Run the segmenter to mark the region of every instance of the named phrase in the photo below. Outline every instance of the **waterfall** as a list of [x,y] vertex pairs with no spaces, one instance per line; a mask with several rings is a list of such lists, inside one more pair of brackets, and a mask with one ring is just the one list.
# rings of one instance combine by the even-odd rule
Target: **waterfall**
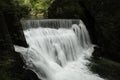
[[86,64],[91,63],[85,58],[90,58],[94,50],[94,46],[91,42],[89,36],[89,34],[84,24],[81,20],[52,20],[48,19],[50,20],[27,20],[21,21],[24,29],[24,32],[26,40],[30,47],[26,48],[18,46],[15,46],[15,50],[18,52],[20,52],[27,66],[27,69],[30,69],[35,72],[40,79],[45,80],[105,80],[101,78],[98,75],[91,72],[86,65]]
[[65,19],[67,20],[63,19],[51,19],[53,20],[49,19],[43,19],[39,20],[35,19],[36,20],[32,19],[30,20],[21,20],[22,25],[24,30],[31,28],[45,27],[43,28],[47,27],[52,28],[70,28],[72,24],[77,23],[78,23],[79,20],[75,19]]

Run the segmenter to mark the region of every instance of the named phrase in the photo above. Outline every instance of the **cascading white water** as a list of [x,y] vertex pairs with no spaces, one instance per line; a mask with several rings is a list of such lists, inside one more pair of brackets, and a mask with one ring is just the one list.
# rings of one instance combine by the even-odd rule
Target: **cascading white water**
[[[40,24],[38,25],[38,22],[40,23],[40,21],[37,22],[36,25],[39,26],[40,27],[34,28],[31,26],[29,21],[26,23],[29,23],[29,24],[26,25],[24,22],[24,26],[27,26],[25,27],[30,26],[31,28],[24,30],[24,32],[28,45],[29,43],[29,48],[24,48],[19,46],[15,46],[15,50],[21,53],[26,64],[28,69],[30,69],[34,71],[40,79],[45,80],[104,80],[97,75],[98,74],[92,74],[94,73],[90,72],[86,65],[86,64],[90,62],[85,58],[90,58],[92,53],[94,50],[94,46],[91,42],[89,36],[89,35],[83,22],[82,23],[81,19],[79,25],[75,24],[73,24],[70,22],[67,24],[63,23],[65,24],[59,23],[62,25],[67,26],[68,24],[70,25],[66,28],[61,28],[57,29],[53,28],[42,28],[42,26]],[[35,22],[33,23],[35,24]],[[71,28],[70,26],[71,24]]]

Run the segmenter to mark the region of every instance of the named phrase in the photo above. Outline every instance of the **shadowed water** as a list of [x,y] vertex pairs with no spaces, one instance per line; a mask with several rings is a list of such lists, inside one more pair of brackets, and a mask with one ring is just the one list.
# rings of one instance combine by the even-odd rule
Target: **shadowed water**
[[[66,24],[70,24],[71,26],[63,28],[56,29],[54,28],[42,28],[42,26],[37,24],[42,22],[39,21],[35,24],[40,27],[35,28],[31,28],[33,27],[29,24],[23,26],[30,26],[30,28],[25,28],[24,32],[26,40],[29,45],[29,48],[24,48],[19,46],[15,46],[15,50],[21,53],[22,56],[26,64],[28,69],[30,69],[35,72],[40,79],[45,80],[105,80],[101,78],[100,79],[99,75],[95,74],[90,71],[86,65],[90,63],[88,60],[91,56],[94,50],[94,46],[91,42],[89,36],[89,35],[83,22],[80,19],[79,24],[63,23],[65,24],[59,23],[65,26]],[[27,23],[32,23],[28,21]],[[33,20],[34,24],[36,23]]]

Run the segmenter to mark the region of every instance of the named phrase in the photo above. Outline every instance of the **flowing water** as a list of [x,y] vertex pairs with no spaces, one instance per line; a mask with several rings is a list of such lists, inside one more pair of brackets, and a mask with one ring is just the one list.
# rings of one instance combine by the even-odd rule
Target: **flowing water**
[[15,46],[15,50],[18,52],[20,52],[26,64],[28,69],[30,69],[36,73],[39,79],[46,80],[104,80],[98,75],[93,73],[88,69],[87,64],[91,63],[87,60],[91,57],[94,50],[95,45],[92,44],[90,40],[88,32],[84,24],[81,20],[25,20],[21,22],[24,29],[24,32],[26,40],[30,47],[26,48],[18,46]]

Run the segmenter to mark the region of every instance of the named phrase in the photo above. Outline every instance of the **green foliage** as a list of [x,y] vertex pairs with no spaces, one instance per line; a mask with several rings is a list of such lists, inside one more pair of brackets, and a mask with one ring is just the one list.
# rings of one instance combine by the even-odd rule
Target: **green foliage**
[[35,16],[47,16],[48,9],[50,5],[54,0],[19,0],[19,4],[21,5],[25,5],[25,6],[29,7],[30,11],[30,15]]

